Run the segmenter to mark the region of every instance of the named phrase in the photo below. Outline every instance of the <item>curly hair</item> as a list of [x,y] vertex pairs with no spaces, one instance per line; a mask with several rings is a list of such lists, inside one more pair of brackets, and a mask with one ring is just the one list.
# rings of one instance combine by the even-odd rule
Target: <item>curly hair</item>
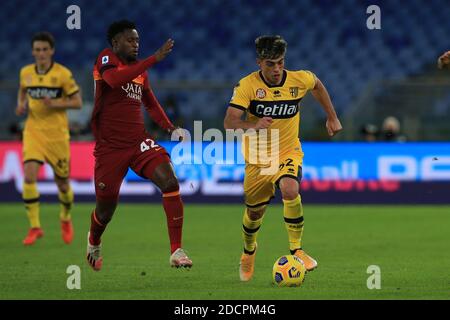
[[121,21],[116,21],[111,24],[108,29],[107,34],[107,39],[111,46],[112,46],[112,39],[118,34],[128,29],[136,29],[135,23],[128,20],[119,20]]

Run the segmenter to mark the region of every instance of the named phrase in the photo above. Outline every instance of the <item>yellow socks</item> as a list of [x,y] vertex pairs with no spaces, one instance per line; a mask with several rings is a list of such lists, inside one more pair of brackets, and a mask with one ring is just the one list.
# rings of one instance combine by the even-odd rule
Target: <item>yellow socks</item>
[[251,220],[248,215],[248,209],[246,208],[244,213],[243,222],[243,232],[244,248],[244,252],[248,254],[250,254],[254,252],[256,248],[256,242],[257,234],[262,222],[263,218],[261,218],[257,220]]
[[298,195],[295,199],[291,200],[287,200],[283,199],[284,207],[284,219],[286,228],[288,233],[289,241],[289,246],[292,254],[296,249],[301,248],[301,239],[303,231],[303,212],[300,195]]
[[32,228],[40,228],[39,211],[39,198],[40,196],[37,188],[37,184],[33,183],[29,184],[24,182],[23,187],[22,197],[24,202],[27,214],[30,224]]
[[58,192],[58,196],[60,203],[60,219],[64,221],[70,220],[71,216],[70,211],[73,204],[74,198],[74,194],[72,189],[70,185],[69,184],[69,188],[66,193],[62,193],[61,191]]

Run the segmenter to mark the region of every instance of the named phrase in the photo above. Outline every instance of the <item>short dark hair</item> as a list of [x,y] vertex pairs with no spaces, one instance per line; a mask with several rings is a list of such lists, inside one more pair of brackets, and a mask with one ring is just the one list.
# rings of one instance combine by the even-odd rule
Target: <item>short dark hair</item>
[[259,37],[255,41],[256,51],[258,58],[263,59],[275,59],[282,56],[286,53],[287,43],[281,36],[277,35],[273,36],[268,35],[264,35]]
[[116,21],[111,24],[108,29],[107,33],[107,37],[108,41],[112,47],[112,39],[118,34],[128,29],[136,29],[135,23],[131,21],[127,20],[119,20],[121,21]]
[[43,41],[48,42],[51,48],[54,48],[55,44],[55,40],[53,36],[50,32],[44,31],[40,32],[39,32],[33,35],[31,42],[31,46],[33,47],[35,41]]

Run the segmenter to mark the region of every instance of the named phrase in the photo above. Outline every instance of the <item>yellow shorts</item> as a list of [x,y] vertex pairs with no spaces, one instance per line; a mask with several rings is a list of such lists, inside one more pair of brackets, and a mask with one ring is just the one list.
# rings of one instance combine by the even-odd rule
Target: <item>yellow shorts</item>
[[300,151],[293,151],[280,156],[278,168],[275,174],[268,175],[261,172],[265,168],[250,164],[246,164],[245,170],[244,187],[245,204],[249,208],[255,208],[267,205],[274,196],[275,194],[275,186],[278,186],[279,180],[284,177],[291,177],[300,180],[302,173],[301,168],[302,166],[304,153]]
[[34,132],[31,133],[24,130],[23,139],[23,162],[34,161],[38,162],[42,164],[45,162],[49,163],[53,170],[56,177],[63,178],[68,178],[70,170],[70,144],[69,139],[62,139],[58,140],[45,138],[45,135]]

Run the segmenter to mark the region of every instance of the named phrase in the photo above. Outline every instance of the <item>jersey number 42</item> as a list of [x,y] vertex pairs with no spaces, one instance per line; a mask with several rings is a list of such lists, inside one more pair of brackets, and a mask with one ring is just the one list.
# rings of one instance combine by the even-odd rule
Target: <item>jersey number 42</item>
[[159,145],[155,143],[155,141],[149,138],[148,138],[140,144],[141,153],[154,148],[158,148],[159,150],[160,146]]

